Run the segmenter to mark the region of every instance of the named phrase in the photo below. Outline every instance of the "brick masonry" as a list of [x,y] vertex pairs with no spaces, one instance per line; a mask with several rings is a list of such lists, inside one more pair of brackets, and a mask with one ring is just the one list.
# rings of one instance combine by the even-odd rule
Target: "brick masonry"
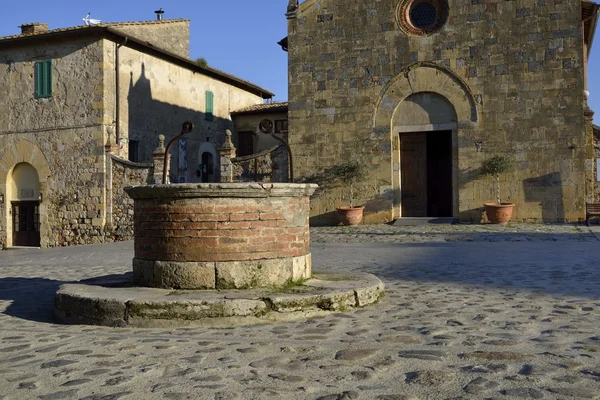
[[[310,270],[310,240],[308,220],[309,206],[309,197],[315,189],[315,185],[269,184],[248,183],[244,184],[211,184],[155,186],[131,188],[126,190],[134,200],[135,259],[134,268],[137,283],[162,286],[163,277],[156,277],[157,269],[161,269],[160,275],[181,275],[181,283],[175,278],[169,280],[171,286],[184,287],[194,276],[212,273],[216,287],[252,287],[264,285],[263,281],[268,276],[268,285],[279,284],[308,277],[305,272],[297,272],[299,262],[306,263],[302,271]],[[283,272],[264,274],[263,268]],[[257,270],[257,276],[248,276],[249,270]],[[167,268],[157,262],[167,262]]]

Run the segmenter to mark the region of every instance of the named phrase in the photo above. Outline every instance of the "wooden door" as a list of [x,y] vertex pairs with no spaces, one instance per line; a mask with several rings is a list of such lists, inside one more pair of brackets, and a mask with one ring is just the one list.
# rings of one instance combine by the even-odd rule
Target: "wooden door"
[[39,201],[22,201],[18,202],[12,202],[13,232],[13,246],[27,246],[38,247],[40,246],[39,219]]
[[401,185],[402,217],[427,217],[427,156],[426,133],[401,133],[400,138],[401,166]]

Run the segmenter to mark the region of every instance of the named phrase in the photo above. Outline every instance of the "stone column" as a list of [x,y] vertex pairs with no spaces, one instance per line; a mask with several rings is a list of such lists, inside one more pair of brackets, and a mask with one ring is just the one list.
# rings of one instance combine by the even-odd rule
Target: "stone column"
[[[166,184],[170,183],[168,173],[167,174],[167,182],[162,182],[163,169],[164,165],[164,158],[166,150],[164,144],[165,136],[161,134],[158,138],[159,140],[158,146],[152,154],[153,162],[153,174],[154,184]],[[167,173],[170,169],[170,164],[171,154],[169,154],[167,158]]]
[[585,155],[586,163],[585,167],[586,185],[586,191],[585,202],[595,202],[595,189],[597,184],[596,179],[596,164],[594,156],[593,120],[594,112],[587,106],[584,111],[585,125]]
[[235,157],[236,153],[236,149],[233,144],[231,138],[232,134],[230,130],[226,130],[225,133],[226,137],[224,143],[218,150],[220,158],[220,182],[233,182],[233,167],[231,159]]

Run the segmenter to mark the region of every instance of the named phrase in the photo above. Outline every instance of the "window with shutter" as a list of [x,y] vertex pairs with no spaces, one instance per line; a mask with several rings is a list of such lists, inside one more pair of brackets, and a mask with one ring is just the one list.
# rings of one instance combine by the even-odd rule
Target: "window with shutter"
[[215,120],[214,119],[214,113],[213,115],[214,109],[214,96],[213,92],[207,90],[206,95],[206,105],[205,116],[206,120],[211,121]]
[[36,61],[35,66],[35,98],[47,98],[52,96],[52,60],[45,60],[43,61]]

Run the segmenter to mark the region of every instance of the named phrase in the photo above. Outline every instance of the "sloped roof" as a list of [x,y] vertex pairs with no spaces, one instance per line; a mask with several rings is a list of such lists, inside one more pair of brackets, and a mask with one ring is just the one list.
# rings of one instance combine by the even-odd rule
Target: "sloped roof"
[[588,46],[588,54],[591,50],[592,46],[598,21],[598,16],[600,8],[600,5],[591,1],[586,0],[582,0],[582,18],[584,26],[584,40]]
[[264,99],[272,98],[274,94],[268,90],[252,83],[212,67],[198,65],[195,61],[180,56],[163,49],[147,41],[143,41],[117,29],[121,26],[160,24],[189,21],[184,19],[172,19],[172,20],[108,23],[95,24],[90,26],[79,26],[57,29],[30,34],[0,37],[0,49],[17,46],[36,41],[45,42],[49,40],[59,39],[80,38],[85,35],[98,35],[110,40],[122,42],[126,40],[125,45],[145,53],[152,55],[193,71],[197,72],[260,96]]
[[231,112],[232,115],[251,114],[267,113],[286,112],[288,111],[288,102],[272,102],[274,103],[257,104],[242,108]]
[[[36,36],[59,33],[63,32],[78,31],[91,28],[100,27],[115,27],[124,26],[168,24],[182,22],[188,22],[191,20],[183,19],[170,19],[166,20],[138,21],[112,22],[105,22],[88,26],[84,25],[75,26],[71,27],[54,29],[35,33],[11,35],[2,37],[0,35],[0,42],[5,40]],[[35,22],[33,23],[24,23],[23,26],[40,24],[42,22]]]

